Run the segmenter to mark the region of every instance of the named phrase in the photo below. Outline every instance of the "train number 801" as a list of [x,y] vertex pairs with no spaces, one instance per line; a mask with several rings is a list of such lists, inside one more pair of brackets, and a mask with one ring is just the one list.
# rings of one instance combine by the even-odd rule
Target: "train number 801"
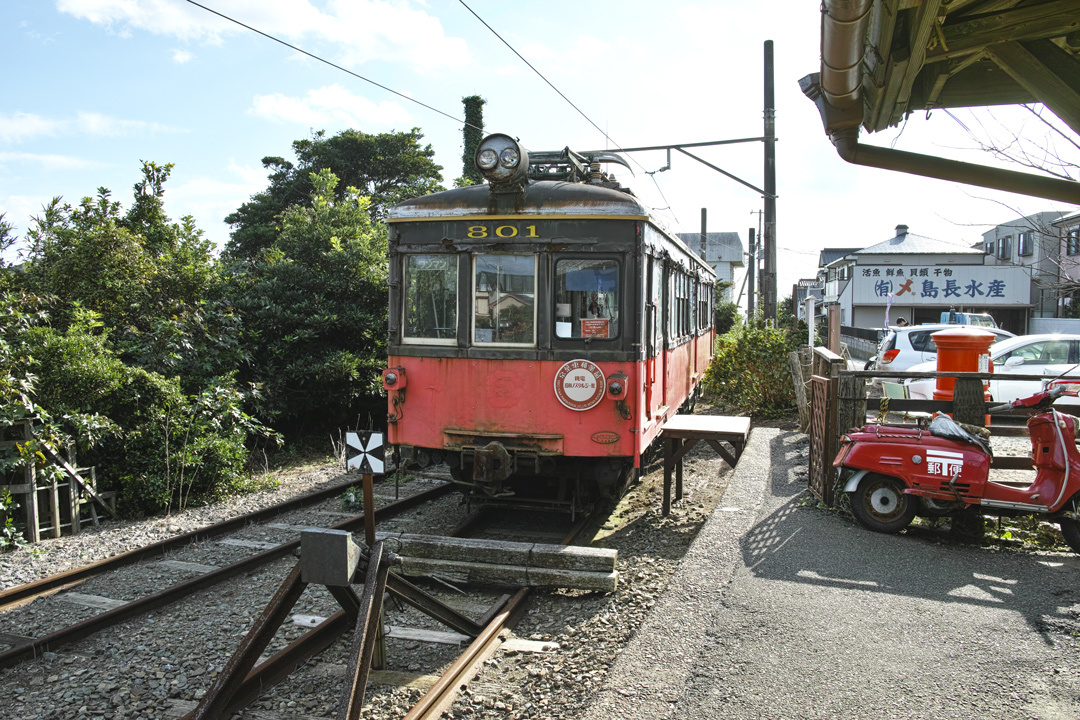
[[[486,226],[468,226],[467,238],[478,239],[493,237],[503,238],[505,239],[519,237],[520,229],[514,225],[495,226],[492,231]],[[520,237],[531,238],[538,238],[535,225],[529,225],[524,227],[525,232],[520,234]]]

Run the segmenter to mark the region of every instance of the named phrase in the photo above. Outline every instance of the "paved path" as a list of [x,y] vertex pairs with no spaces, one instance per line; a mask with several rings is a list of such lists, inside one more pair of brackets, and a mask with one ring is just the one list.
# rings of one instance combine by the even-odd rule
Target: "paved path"
[[1080,717],[1080,558],[1071,555],[1016,553],[938,543],[931,537],[914,535],[884,536],[865,531],[848,517],[814,507],[805,491],[805,435],[756,427],[731,484],[710,522],[705,525],[653,614],[621,656],[587,718],[697,719],[702,718],[969,718],[1075,720]]

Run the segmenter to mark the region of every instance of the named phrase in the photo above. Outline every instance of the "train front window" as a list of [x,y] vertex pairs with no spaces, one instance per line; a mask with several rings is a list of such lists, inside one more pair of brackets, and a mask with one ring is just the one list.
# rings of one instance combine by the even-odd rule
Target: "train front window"
[[474,259],[474,299],[473,340],[475,344],[488,344],[530,346],[535,345],[536,256],[530,255],[476,255]]
[[456,255],[407,255],[404,264],[404,341],[420,344],[455,344],[457,331],[457,297],[458,271]]
[[555,335],[560,338],[607,339],[618,337],[619,329],[619,264],[616,260],[593,259],[569,259],[558,261],[555,266],[554,291],[555,313]]

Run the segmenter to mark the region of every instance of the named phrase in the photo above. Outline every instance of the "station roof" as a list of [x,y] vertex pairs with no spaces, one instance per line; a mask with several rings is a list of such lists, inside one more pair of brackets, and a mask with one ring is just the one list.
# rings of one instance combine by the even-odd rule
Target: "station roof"
[[1066,0],[822,0],[820,72],[808,75],[800,81],[804,93],[818,105],[825,130],[843,158],[849,162],[1073,202],[1080,202],[1080,184],[1036,175],[993,171],[989,168],[894,151],[889,152],[856,143],[860,128],[871,134],[898,125],[914,112],[931,109],[1042,103],[1076,133],[1080,135],[1080,1]]

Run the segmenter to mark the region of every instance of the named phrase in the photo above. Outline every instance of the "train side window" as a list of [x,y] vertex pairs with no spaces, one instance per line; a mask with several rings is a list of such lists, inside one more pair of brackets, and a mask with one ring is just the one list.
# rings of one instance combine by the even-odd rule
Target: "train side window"
[[555,306],[555,335],[560,338],[591,339],[615,339],[619,333],[619,265],[617,261],[608,259],[565,259],[556,262],[553,295]]
[[457,333],[457,308],[458,264],[456,255],[441,254],[437,255],[404,255],[404,304],[403,341],[407,343],[424,344],[455,344]]
[[536,342],[535,330],[536,322],[535,298],[536,294],[536,255],[474,255],[474,287],[473,342],[477,344],[490,344],[524,346],[533,346]]

